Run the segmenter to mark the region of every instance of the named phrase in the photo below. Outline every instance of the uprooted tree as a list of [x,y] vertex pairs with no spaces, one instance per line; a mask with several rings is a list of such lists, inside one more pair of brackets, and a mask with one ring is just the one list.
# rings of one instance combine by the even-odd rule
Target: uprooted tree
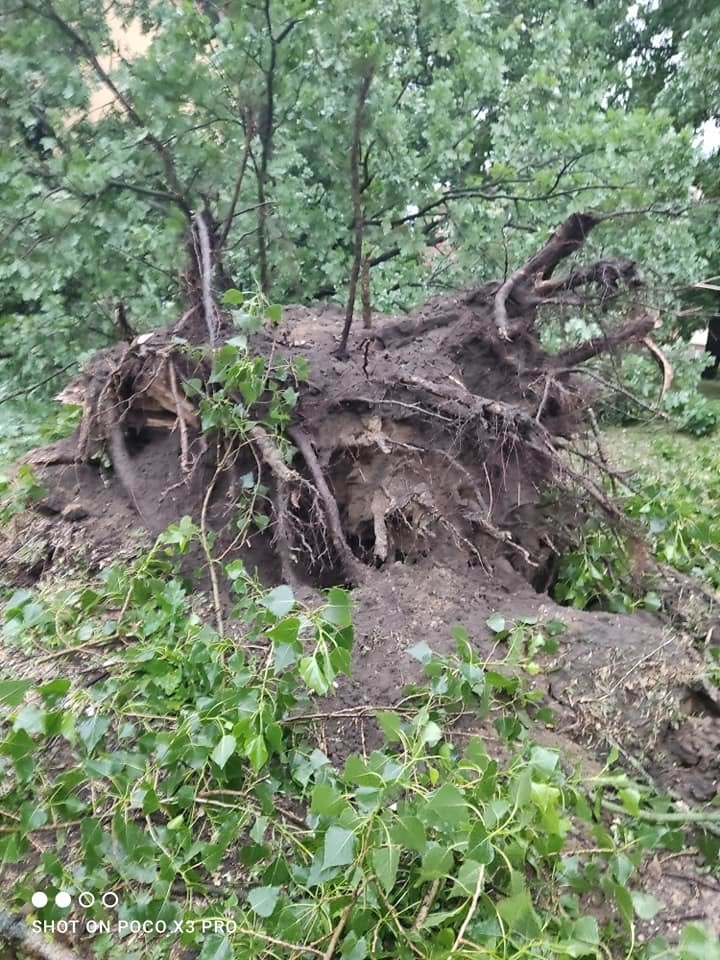
[[[596,304],[599,315],[620,296],[640,284],[633,261],[623,257],[576,265],[558,276],[557,267],[581,248],[586,236],[608,216],[583,211],[569,216],[527,262],[506,277],[430,302],[405,318],[378,316],[351,331],[347,352],[338,349],[344,315],[330,308],[288,308],[281,323],[265,322],[244,341],[234,337],[232,319],[214,296],[212,241],[201,214],[193,218],[194,256],[186,311],[174,326],[137,337],[95,356],[63,396],[84,406],[82,421],[74,436],[30,455],[31,462],[48,465],[87,461],[106,453],[125,494],[143,517],[151,510],[133,466],[133,449],[165,430],[175,431],[182,478],[188,485],[203,470],[198,515],[222,492],[233,510],[260,509],[267,523],[246,526],[233,545],[241,553],[269,537],[285,581],[359,582],[365,568],[430,554],[445,562],[475,565],[487,574],[512,567],[541,591],[551,586],[555,563],[583,516],[592,508],[621,519],[602,485],[605,460],[581,439],[591,422],[592,359],[648,340],[657,318],[626,303],[625,319],[603,324],[603,334],[552,355],[540,345],[538,309],[570,298]],[[285,376],[294,381],[283,431],[268,414]],[[239,354],[254,371],[255,381],[223,379],[221,367]],[[208,418],[213,406],[235,416]]]
[[[104,7],[79,11],[64,2],[20,0],[11,17],[19,32],[17,98],[31,81],[23,51],[48,42],[75,81],[44,91],[53,104],[11,117],[19,131],[18,197],[39,196],[69,213],[68,224],[96,213],[103,226],[97,243],[123,244],[142,276],[153,267],[138,244],[182,222],[187,253],[180,299],[173,288],[154,301],[184,300],[185,312],[176,323],[135,338],[120,303],[114,332],[124,341],[95,355],[64,397],[84,405],[77,436],[29,457],[37,463],[88,462],[107,455],[126,497],[150,527],[153,511],[133,454],[160,430],[175,431],[179,472],[167,485],[187,484],[186,510],[219,527],[218,501],[252,515],[225,548],[249,548],[270,538],[284,579],[353,582],[364,568],[429,553],[497,572],[508,564],[542,590],[551,585],[555,561],[590,508],[620,518],[602,486],[603,454],[576,438],[593,419],[589,406],[598,381],[593,359],[648,339],[656,318],[631,298],[638,281],[633,261],[623,257],[578,264],[558,277],[557,266],[579,251],[591,230],[615,214],[587,212],[571,214],[532,257],[500,279],[434,299],[400,319],[372,311],[377,272],[390,263],[427,263],[427,248],[449,247],[448,264],[500,219],[506,261],[516,256],[518,235],[538,230],[539,217],[564,217],[568,198],[582,192],[606,208],[609,192],[619,188],[639,213],[685,195],[686,157],[680,141],[662,190],[643,179],[635,124],[627,135],[618,111],[605,117],[629,152],[610,177],[603,133],[580,111],[556,145],[558,114],[509,139],[496,124],[500,102],[506,123],[518,123],[534,84],[525,78],[527,46],[503,4],[492,5],[493,17],[470,8],[427,21],[378,0],[375,18],[350,3],[331,11],[269,1],[218,19],[194,10],[142,9],[149,35],[147,54],[113,71],[101,53],[112,45]],[[304,253],[298,274],[303,296],[335,294],[348,281],[347,308],[288,307],[280,324],[268,323],[237,340],[225,291],[250,285],[253,265],[265,296],[288,248]],[[555,355],[542,348],[538,319],[553,304],[593,309],[603,334]],[[318,86],[306,50],[334,51],[338,28],[348,49],[339,63],[344,85]],[[478,34],[500,48],[513,36],[513,64],[485,89]],[[72,283],[53,279],[53,297],[60,286],[98,293],[96,271],[72,254]],[[505,156],[505,145],[536,141],[550,137],[534,159]],[[87,93],[94,87],[110,99],[99,119],[91,117]],[[538,63],[548,55],[540,20],[531,36]],[[666,158],[674,136],[645,131]],[[454,91],[452,112],[440,105],[449,77]],[[82,118],[68,123],[65,89]],[[418,275],[397,266],[399,288]],[[358,288],[364,323],[352,325]],[[255,225],[236,240],[235,231],[248,215]],[[462,47],[447,58],[448,30]],[[36,219],[18,202],[18,224]],[[592,29],[594,15],[584,10],[581,24]],[[163,76],[169,65],[185,64],[177,75]],[[432,39],[419,61],[410,53]],[[37,178],[36,195],[21,177]],[[111,285],[101,296],[123,299]],[[120,20],[141,10],[130,4]],[[137,320],[140,300],[127,312]]]

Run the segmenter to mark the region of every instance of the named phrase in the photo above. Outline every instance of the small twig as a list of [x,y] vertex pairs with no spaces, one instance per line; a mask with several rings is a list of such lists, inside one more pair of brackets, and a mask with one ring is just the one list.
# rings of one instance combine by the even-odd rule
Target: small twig
[[256,938],[266,943],[285,948],[297,954],[301,955],[309,953],[322,959],[325,955],[324,952],[310,945],[304,944],[296,944],[277,938],[273,937],[251,928],[237,927],[236,932],[245,937]]
[[550,374],[546,374],[543,392],[535,417],[536,422],[540,423],[548,398],[550,386],[553,382],[553,378]]
[[429,887],[424,897],[417,915],[412,925],[411,931],[416,934],[421,928],[427,917],[438,892],[440,885],[440,878],[436,878]]
[[312,714],[291,715],[285,718],[284,723],[292,723],[329,720],[334,719],[358,717],[378,711],[401,711],[404,709],[411,713],[416,712],[410,708],[404,708],[398,704],[371,704],[369,705],[358,705],[354,707],[340,709],[335,711],[310,713]]
[[122,642],[120,637],[115,636],[104,637],[68,647],[55,651],[44,656],[33,660],[33,665],[37,665],[52,661],[57,658],[74,655],[77,651],[100,647],[117,642]]
[[370,881],[375,879],[374,874],[363,880],[353,892],[351,901],[347,904],[342,913],[340,918],[333,931],[330,942],[322,956],[324,960],[332,960],[334,953],[351,912],[358,898],[366,886]]
[[[720,885],[711,883],[696,875],[690,876],[678,872],[662,870],[662,876],[677,879],[690,885],[696,885],[711,890],[716,893],[720,893]],[[686,852],[682,851],[683,855]]]
[[602,798],[601,803],[602,807],[610,812],[628,816],[632,816],[649,822],[661,824],[665,823],[710,824],[720,824],[720,812],[689,811],[685,812],[671,812],[665,813],[641,809],[631,814],[621,805]]
[[7,402],[35,391],[77,364],[77,360],[73,360],[58,370],[39,381],[27,387],[22,388],[1,398],[0,399],[0,404]]
[[476,910],[479,899],[482,892],[484,881],[485,868],[482,864],[479,869],[475,889],[466,915],[461,925],[451,951],[451,955],[458,949],[464,937],[466,931]]
[[393,921],[395,927],[405,943],[414,954],[422,959],[425,955],[409,937],[407,932],[401,923],[396,910],[387,898],[380,884],[376,881],[374,885],[376,891],[379,897]]

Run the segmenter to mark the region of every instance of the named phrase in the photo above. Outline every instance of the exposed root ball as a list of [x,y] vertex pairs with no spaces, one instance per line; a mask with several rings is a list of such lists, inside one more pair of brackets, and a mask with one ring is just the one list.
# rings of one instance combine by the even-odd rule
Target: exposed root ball
[[[64,398],[82,401],[85,416],[74,440],[31,454],[31,462],[85,461],[105,451],[128,498],[142,516],[149,507],[133,464],[133,438],[161,429],[176,432],[182,474],[187,480],[210,455],[231,472],[244,465],[268,494],[261,503],[284,580],[358,583],[366,567],[430,556],[490,574],[513,569],[543,591],[550,585],[557,558],[589,504],[618,517],[596,480],[577,471],[569,454],[586,417],[587,387],[582,365],[597,355],[645,340],[656,318],[641,314],[566,352],[550,356],[541,346],[536,325],[538,305],[593,289],[602,306],[637,281],[632,260],[604,260],[553,278],[555,267],[581,246],[586,234],[603,218],[591,212],[570,216],[532,258],[502,282],[492,282],[453,297],[436,299],[406,318],[374,316],[371,329],[351,334],[347,359],[336,357],[342,313],[334,309],[288,308],[280,325],[254,333],[249,350],[267,357],[307,361],[311,375],[300,396],[288,434],[290,451],[263,425],[263,397],[248,412],[249,423],[242,435],[221,437],[211,450],[200,432],[198,409],[183,389],[191,378],[211,389],[212,350],[201,350],[203,309],[192,308],[173,329],[145,336],[96,356]],[[217,485],[217,495],[233,498],[237,492],[233,481]],[[228,338],[228,323],[219,313],[218,343]],[[596,473],[603,465],[585,450],[583,456]],[[246,549],[253,539],[248,531],[233,546]]]

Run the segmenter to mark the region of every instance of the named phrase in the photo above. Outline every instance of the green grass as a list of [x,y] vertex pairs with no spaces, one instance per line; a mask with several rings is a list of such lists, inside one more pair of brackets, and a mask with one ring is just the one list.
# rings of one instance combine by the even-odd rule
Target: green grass
[[716,379],[712,380],[701,380],[698,388],[700,393],[710,399],[720,400],[720,376]]

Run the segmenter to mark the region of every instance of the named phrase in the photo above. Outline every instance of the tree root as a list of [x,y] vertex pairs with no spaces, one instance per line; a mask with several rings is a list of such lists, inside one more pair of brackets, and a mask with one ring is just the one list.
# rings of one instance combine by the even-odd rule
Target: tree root
[[310,439],[300,427],[288,429],[288,434],[302,455],[311,474],[316,487],[324,506],[331,539],[334,547],[348,577],[352,579],[355,585],[362,581],[363,577],[360,566],[350,548],[344,535],[337,503],[326,482],[322,470],[312,446]]
[[326,528],[329,535],[330,541],[349,581],[355,585],[363,580],[362,570],[350,548],[344,535],[337,503],[325,479],[309,438],[300,428],[291,428],[288,433],[303,457],[313,480],[312,484],[283,461],[270,435],[260,425],[256,425],[248,432],[261,456],[275,477],[275,492],[273,503],[276,520],[276,534],[283,572],[298,580],[292,568],[294,548],[293,533],[297,534],[308,552],[315,553],[310,547],[298,521],[294,517],[288,505],[294,497],[297,506],[304,492],[310,499],[309,513],[318,517],[319,522],[315,524],[313,532],[324,539]]

